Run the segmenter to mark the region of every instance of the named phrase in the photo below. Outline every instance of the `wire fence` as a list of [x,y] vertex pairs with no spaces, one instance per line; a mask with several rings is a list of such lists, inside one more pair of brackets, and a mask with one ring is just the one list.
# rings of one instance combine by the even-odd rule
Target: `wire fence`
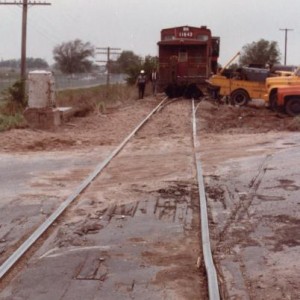
[[[55,82],[56,90],[59,90],[72,89],[90,87],[94,86],[103,85],[107,84],[107,74],[96,74],[98,75],[90,74],[74,74],[69,76],[63,75],[55,75]],[[126,83],[126,77],[128,77],[124,74],[110,74],[109,78],[109,82],[112,84],[118,84],[116,83],[122,84]]]
[[[56,90],[77,89],[82,88],[86,88],[101,85],[107,85],[107,74],[97,74],[85,73],[83,74],[61,75],[54,75],[55,85]],[[0,78],[0,99],[3,98],[3,92],[13,85],[20,77]],[[126,83],[126,79],[127,75],[125,74],[110,74],[109,79],[110,84],[118,84],[116,83],[122,84]]]

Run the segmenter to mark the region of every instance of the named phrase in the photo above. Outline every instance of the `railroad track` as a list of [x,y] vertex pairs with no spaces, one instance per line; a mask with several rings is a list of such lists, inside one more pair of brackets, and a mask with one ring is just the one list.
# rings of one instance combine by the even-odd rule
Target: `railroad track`
[[[171,105],[174,100],[170,100],[165,98],[150,112],[146,118],[139,123],[136,127],[112,153],[103,161],[97,165],[95,169],[74,191],[30,236],[0,267],[0,278],[3,279],[16,266],[18,262],[23,256],[40,238],[61,215],[66,212],[73,202],[83,195],[104,169],[110,164],[117,155],[123,153],[122,151],[132,138],[137,135],[146,123],[155,118],[155,113],[163,110],[166,106]],[[205,191],[199,151],[200,144],[196,132],[196,120],[195,116],[197,108],[192,101],[191,122],[193,146],[191,153],[195,153],[194,160],[196,164],[198,191],[199,195],[198,199],[199,203],[201,219],[203,259],[207,276],[209,299],[219,299],[219,292],[216,272],[212,257],[209,236],[209,232],[207,216]],[[170,218],[174,221],[182,222],[183,218],[186,226],[192,226],[192,221],[187,221],[190,216],[191,207],[193,204],[184,198],[194,193],[192,186],[185,182],[181,182],[176,188],[180,187],[180,191],[175,191],[170,188],[167,190],[163,188],[156,191],[162,199],[171,194],[174,199],[177,196],[185,196],[180,201],[166,200],[162,204],[158,198],[153,209],[159,220]],[[148,201],[125,204],[120,206],[113,205],[105,208],[96,215],[96,218],[108,224],[115,215],[122,220],[135,215],[139,212],[144,213],[151,206]],[[101,263],[94,272],[92,279],[103,280],[107,277],[107,273],[102,273],[98,270],[101,269]],[[77,233],[79,235],[100,229],[86,226],[85,231]],[[84,275],[82,269],[76,276],[77,280],[91,278]],[[54,249],[40,257],[47,257],[52,255],[58,249]],[[131,284],[132,291],[136,285],[134,281]],[[103,275],[98,276],[99,272]],[[76,251],[79,249],[72,249]],[[183,217],[180,212],[184,215]]]

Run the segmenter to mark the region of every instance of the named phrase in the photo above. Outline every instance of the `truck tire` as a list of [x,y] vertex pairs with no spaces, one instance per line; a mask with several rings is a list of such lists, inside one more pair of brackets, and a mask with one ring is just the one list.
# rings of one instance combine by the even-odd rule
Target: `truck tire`
[[272,111],[280,113],[284,113],[284,106],[279,106],[278,103],[278,99],[277,90],[273,90],[275,91],[272,91],[269,97],[269,107]]
[[277,96],[277,91],[272,91],[269,98],[270,109],[276,112],[277,110],[278,112]]
[[285,106],[286,113],[290,115],[291,116],[296,116],[300,115],[300,97],[291,97],[287,102]]
[[239,89],[232,92],[230,97],[232,102],[232,104],[240,106],[248,105],[247,104],[250,99],[249,95],[248,94],[245,90]]

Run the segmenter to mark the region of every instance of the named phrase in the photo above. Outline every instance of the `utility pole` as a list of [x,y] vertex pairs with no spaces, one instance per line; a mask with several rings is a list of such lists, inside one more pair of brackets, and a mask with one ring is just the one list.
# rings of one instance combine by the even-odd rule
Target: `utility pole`
[[287,35],[288,31],[293,31],[293,29],[283,28],[285,29],[278,29],[281,31],[285,31],[285,48],[284,61],[284,65],[286,65],[287,59]]
[[26,80],[26,51],[27,31],[27,16],[28,6],[30,5],[34,6],[37,5],[51,5],[51,3],[36,1],[33,2],[29,0],[21,0],[17,1],[4,1],[6,2],[0,1],[0,5],[21,5],[22,7],[22,30],[21,51],[21,72],[20,77],[21,75],[21,80]]
[[[100,60],[95,62],[105,62],[107,67],[107,78],[106,83],[107,87],[109,86],[110,82],[110,71],[111,73],[110,64],[111,64],[110,57],[111,54],[120,54],[120,52],[116,52],[114,51],[119,51],[122,49],[118,48],[113,48],[109,47],[103,48],[105,47],[98,47],[100,48],[96,48],[96,50],[102,50],[102,52],[97,52],[96,54],[103,54],[107,56],[107,60]],[[110,51],[113,50],[114,52]]]

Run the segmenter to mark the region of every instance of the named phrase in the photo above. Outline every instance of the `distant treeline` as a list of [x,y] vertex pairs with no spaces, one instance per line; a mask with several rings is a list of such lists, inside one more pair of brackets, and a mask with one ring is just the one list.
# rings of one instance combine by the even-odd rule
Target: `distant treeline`
[[[47,68],[49,67],[48,63],[44,60],[40,58],[27,58],[26,60],[27,68],[34,68],[38,69]],[[0,63],[0,67],[7,68],[15,69],[20,68],[21,63],[20,59],[12,59],[10,60],[1,60]]]

